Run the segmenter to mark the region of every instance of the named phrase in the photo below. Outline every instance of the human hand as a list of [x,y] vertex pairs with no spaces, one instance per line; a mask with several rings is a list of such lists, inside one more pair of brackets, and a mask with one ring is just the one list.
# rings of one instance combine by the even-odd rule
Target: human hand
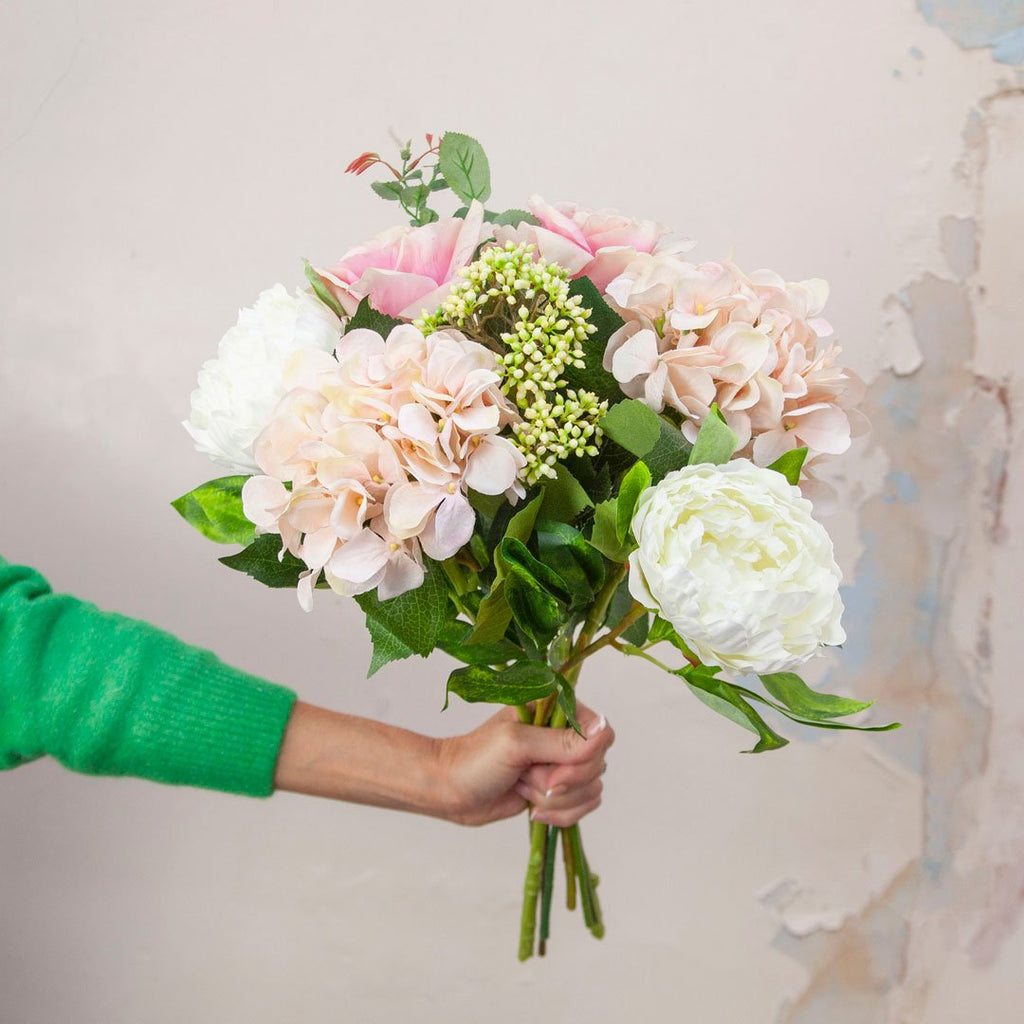
[[554,729],[522,724],[513,708],[504,709],[470,733],[438,741],[443,795],[441,816],[460,824],[481,825],[516,815],[532,804],[534,820],[561,827],[571,826],[600,804],[606,751],[614,741],[614,731],[603,716],[578,703],[577,716],[586,740],[570,729]]

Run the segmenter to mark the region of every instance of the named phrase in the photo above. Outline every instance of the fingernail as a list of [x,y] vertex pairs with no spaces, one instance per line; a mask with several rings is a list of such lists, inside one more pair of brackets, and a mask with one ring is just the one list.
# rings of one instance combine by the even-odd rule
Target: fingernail
[[601,715],[597,720],[589,725],[585,732],[587,739],[592,738],[598,734],[606,728],[607,724],[605,716]]
[[553,796],[559,796],[567,792],[567,788],[564,784],[550,789],[546,790],[545,795],[545,799],[551,798]]
[[536,822],[540,823],[544,823],[544,818],[542,814],[536,809],[532,809],[530,813],[530,820]]

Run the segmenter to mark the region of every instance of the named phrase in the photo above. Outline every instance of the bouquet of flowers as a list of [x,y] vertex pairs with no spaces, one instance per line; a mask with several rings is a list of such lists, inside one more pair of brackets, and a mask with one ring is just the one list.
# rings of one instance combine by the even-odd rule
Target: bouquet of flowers
[[[729,261],[692,263],[687,241],[671,241],[660,224],[531,196],[525,208],[491,212],[489,161],[477,140],[449,131],[415,155],[407,144],[394,164],[365,152],[347,168],[356,175],[377,167],[389,175],[371,188],[412,220],[350,250],[331,266],[306,266],[306,286],[293,293],[276,284],[244,311],[200,372],[187,428],[198,448],[234,474],[209,481],[173,502],[184,518],[211,540],[243,546],[220,561],[271,587],[294,587],[305,610],[320,587],[355,598],[365,615],[373,647],[370,675],[388,662],[441,649],[462,664],[447,677],[447,696],[516,706],[524,722],[577,730],[575,693],[585,661],[604,647],[651,663],[676,677],[705,705],[754,734],[754,753],[776,749],[788,742],[764,719],[764,707],[799,724],[830,729],[869,728],[840,721],[868,704],[812,690],[793,670],[823,649],[842,644],[840,577],[829,536],[811,512],[828,494],[814,470],[850,447],[860,382],[841,364],[822,310],[829,290],[821,279],[790,284],[769,270],[746,273]],[[557,846],[561,843],[570,909],[580,903],[587,927],[599,938],[605,925],[578,826],[564,829],[532,822],[518,955],[527,958],[548,939]],[[447,192],[460,207],[444,218],[430,205]]]

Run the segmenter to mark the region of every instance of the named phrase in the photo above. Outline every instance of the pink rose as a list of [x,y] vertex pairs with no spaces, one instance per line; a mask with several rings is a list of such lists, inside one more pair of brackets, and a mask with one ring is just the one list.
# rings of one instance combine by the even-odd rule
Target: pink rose
[[490,233],[483,225],[483,206],[474,200],[465,218],[450,218],[419,227],[398,226],[347,252],[338,263],[326,270],[317,268],[318,273],[349,315],[354,312],[363,298],[368,297],[375,309],[389,316],[410,319],[435,309],[445,297],[458,271],[469,263],[478,245]]
[[655,222],[629,218],[612,209],[592,210],[574,203],[565,202],[550,204],[535,194],[527,201],[530,211],[541,224],[537,225],[522,223],[516,227],[496,227],[494,234],[500,245],[509,240],[534,244],[539,255],[568,269],[574,277],[587,276],[602,293],[638,253],[684,252],[693,245],[686,240],[666,248],[659,243],[669,229]]

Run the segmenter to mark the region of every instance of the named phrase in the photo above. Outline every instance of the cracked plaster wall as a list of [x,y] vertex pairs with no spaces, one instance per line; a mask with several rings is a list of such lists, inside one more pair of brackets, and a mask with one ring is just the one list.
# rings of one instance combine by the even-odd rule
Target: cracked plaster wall
[[367,684],[351,667],[369,654],[355,609],[326,599],[306,618],[286,594],[268,594],[226,574],[165,506],[207,472],[178,427],[197,368],[240,306],[273,280],[296,281],[299,255],[330,255],[379,229],[389,213],[339,174],[355,151],[384,144],[384,129],[466,128],[485,138],[503,203],[531,189],[656,217],[701,240],[700,252],[833,281],[830,312],[852,364],[867,380],[872,433],[832,474],[845,502],[830,524],[847,577],[847,647],[812,677],[840,691],[878,698],[880,716],[902,718],[903,731],[872,737],[802,736],[777,755],[739,758],[740,737],[659,676],[606,658],[586,682],[585,698],[609,713],[619,732],[604,808],[587,825],[610,928],[601,946],[557,911],[552,956],[520,968],[512,957],[523,838],[517,822],[469,833],[435,822],[281,797],[264,804],[122,780],[82,779],[40,762],[0,780],[0,1023],[343,1020],[693,1020],[716,1024],[932,1024],[1013,1020],[1019,1003],[1024,861],[1020,599],[1022,234],[1024,230],[1024,87],[1018,66],[1022,4],[872,0],[856,5],[637,2],[628,15],[610,3],[520,4],[514,15],[546,29],[515,57],[533,72],[496,79],[497,41],[510,38],[506,9],[453,6],[445,20],[446,57],[411,61],[394,39],[437,39],[426,12],[310,3],[301,17],[268,3],[149,5],[42,0],[0,10],[0,239],[0,427],[8,491],[0,522],[0,551],[44,569],[58,587],[157,622],[243,666],[295,686],[306,699],[441,734],[470,726],[481,716],[465,706],[437,715],[444,660],[394,666]]

